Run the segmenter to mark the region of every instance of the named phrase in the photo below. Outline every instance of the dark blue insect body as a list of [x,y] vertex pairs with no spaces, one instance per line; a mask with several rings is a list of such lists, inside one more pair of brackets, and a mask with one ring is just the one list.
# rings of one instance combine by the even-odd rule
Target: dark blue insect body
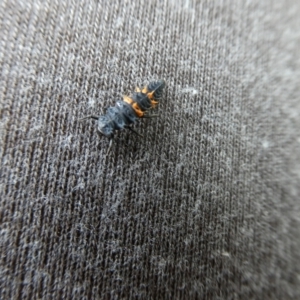
[[125,129],[129,129],[134,132],[138,134],[130,125],[136,122],[140,118],[150,118],[155,116],[153,115],[149,115],[148,110],[155,107],[162,96],[163,90],[165,86],[165,80],[160,80],[149,83],[146,87],[145,86],[142,90],[138,88],[136,90],[130,97],[126,96],[125,95],[123,101],[117,101],[115,107],[109,107],[105,115],[101,116],[89,116],[85,118],[92,118],[98,120],[98,132],[102,134],[111,139],[113,138],[115,131]]

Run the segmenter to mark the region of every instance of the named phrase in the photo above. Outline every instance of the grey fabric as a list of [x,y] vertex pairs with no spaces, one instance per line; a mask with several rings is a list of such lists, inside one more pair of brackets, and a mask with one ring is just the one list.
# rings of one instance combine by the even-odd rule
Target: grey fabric
[[[300,79],[300,1],[151,1],[147,3],[143,1],[19,1],[1,0],[0,5],[0,60],[1,138],[1,233],[0,299],[119,299],[123,298],[154,299],[300,299],[300,183]],[[129,95],[136,87],[161,78],[168,82],[163,97],[156,111],[160,118],[140,121],[134,128],[142,134],[143,139],[129,131],[121,131],[107,156],[108,140],[97,135],[96,120],[77,121],[88,114],[100,115],[124,95]]]

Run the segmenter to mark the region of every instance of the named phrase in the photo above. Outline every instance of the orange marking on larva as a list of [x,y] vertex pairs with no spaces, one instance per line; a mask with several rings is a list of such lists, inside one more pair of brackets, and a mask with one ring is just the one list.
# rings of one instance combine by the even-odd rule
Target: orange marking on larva
[[131,99],[131,98],[127,96],[123,96],[123,98],[124,102],[125,102],[131,105],[135,112],[136,112],[137,116],[141,118],[142,117],[144,116],[144,112],[141,110],[137,103],[132,100],[134,99]]
[[148,90],[146,86],[142,89],[142,93],[146,94],[147,92],[148,94]]
[[133,103],[132,106],[136,113],[139,118],[140,116],[140,118],[144,116],[144,113],[140,108],[137,103]]
[[141,89],[137,87],[136,87],[135,91],[137,92],[141,92]]
[[151,100],[154,100],[154,91],[150,92],[152,93],[147,93],[147,97]]
[[150,100],[151,102],[151,106],[154,107],[160,102],[154,100]]
[[134,101],[129,97],[127,96],[123,96],[123,101],[131,105]]

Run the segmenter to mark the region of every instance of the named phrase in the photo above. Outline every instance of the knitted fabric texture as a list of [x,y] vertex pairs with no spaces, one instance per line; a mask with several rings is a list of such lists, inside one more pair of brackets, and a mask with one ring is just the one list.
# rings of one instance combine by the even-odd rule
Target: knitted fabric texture
[[[117,1],[1,0],[0,5],[0,95],[1,122],[0,233],[0,299],[293,299],[300,298],[300,117],[300,34],[300,1],[208,1]],[[143,137],[138,136],[128,130],[119,132],[107,156],[108,138],[97,136],[97,122],[92,119],[77,121],[88,115],[103,115],[108,107],[145,84],[163,78],[167,84],[159,105],[153,112],[159,114],[159,118],[142,120],[133,126]]]

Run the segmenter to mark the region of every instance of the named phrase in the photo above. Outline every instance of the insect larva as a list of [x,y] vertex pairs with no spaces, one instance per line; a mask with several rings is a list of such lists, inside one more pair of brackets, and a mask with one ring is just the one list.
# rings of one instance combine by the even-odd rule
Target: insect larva
[[115,106],[108,108],[105,115],[99,116],[90,115],[82,119],[90,118],[98,120],[98,133],[104,135],[110,139],[110,143],[109,150],[114,136],[115,131],[124,129],[128,129],[139,135],[130,125],[134,124],[139,118],[150,118],[158,116],[156,115],[150,115],[149,110],[157,105],[162,96],[163,90],[165,86],[165,80],[158,80],[150,83],[142,89],[136,88],[136,91],[130,96],[124,96],[122,101],[117,101]]

